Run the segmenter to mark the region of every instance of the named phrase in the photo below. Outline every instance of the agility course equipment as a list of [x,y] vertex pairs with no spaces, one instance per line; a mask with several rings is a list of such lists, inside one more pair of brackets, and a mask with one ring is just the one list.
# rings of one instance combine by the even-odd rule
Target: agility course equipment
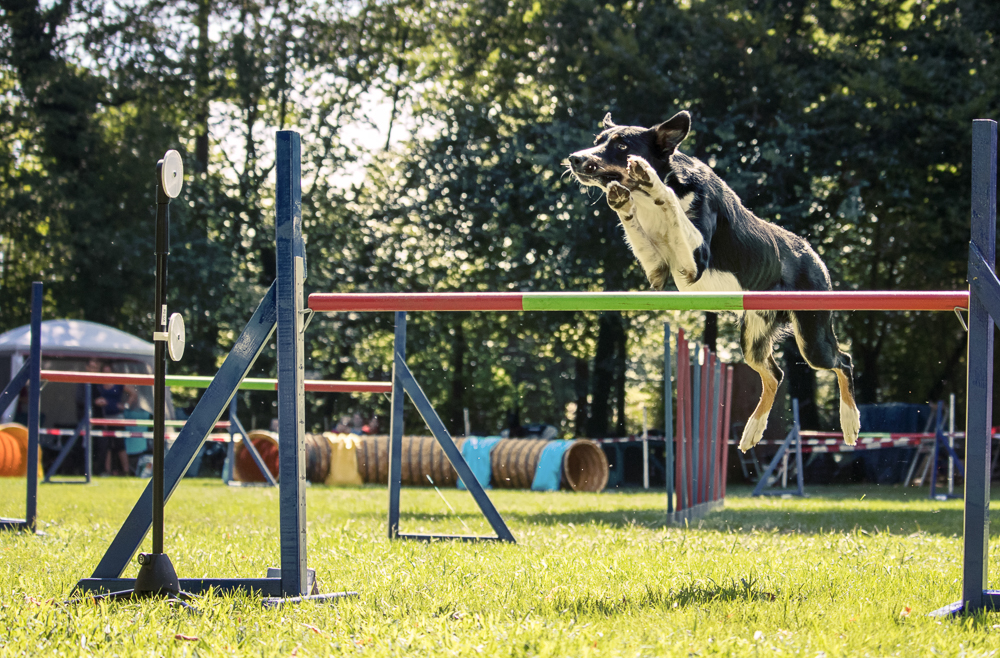
[[[574,491],[601,492],[608,482],[608,462],[599,446],[591,440],[503,439],[499,437],[464,437],[455,439],[456,446],[471,466],[473,459],[472,443],[479,442],[483,450],[477,457],[485,462],[483,469],[474,471],[482,485],[496,488],[539,489],[551,490],[563,487]],[[459,484],[458,473],[450,464],[444,451],[434,437],[404,436],[402,440],[400,479],[402,485],[450,487]],[[389,453],[390,436],[363,436],[358,438],[357,469],[365,483],[388,483],[390,466]]]
[[[728,469],[728,444],[732,391],[732,366],[724,366],[705,346],[688,344],[683,330],[679,330],[677,338],[677,385],[676,458],[673,454],[674,441],[667,436],[667,514],[669,522],[681,523],[702,517],[723,506],[726,487],[725,475]],[[667,356],[666,399],[670,400],[669,354]],[[665,341],[669,346],[669,326],[665,326]]]
[[37,509],[38,470],[27,466],[37,463],[39,459],[39,446],[38,435],[40,415],[40,397],[41,341],[42,283],[34,282],[31,288],[31,314],[30,329],[31,335],[29,357],[0,394],[0,409],[5,409],[17,398],[24,386],[28,385],[28,435],[26,455],[26,511],[24,519],[10,518],[0,518],[0,530],[26,530],[36,533]]
[[309,296],[309,307],[316,311],[393,311],[399,314],[408,311],[653,310],[796,310],[955,311],[968,308],[969,316],[967,411],[967,432],[962,600],[938,612],[944,614],[1000,607],[1000,591],[987,590],[988,521],[993,345],[993,318],[1000,319],[1000,282],[995,273],[997,138],[996,123],[991,120],[976,120],[973,125],[972,204],[972,236],[969,259],[969,291],[905,292],[793,292],[676,294],[672,293],[426,293],[419,294],[317,293]]
[[[403,392],[407,393],[479,503],[477,483],[405,363],[405,311],[656,310],[870,310],[949,311],[968,308],[967,469],[965,484],[962,599],[936,614],[967,612],[1000,607],[1000,592],[986,589],[987,579],[990,437],[994,318],[1000,319],[1000,282],[995,273],[997,130],[994,121],[978,120],[973,125],[972,232],[969,260],[970,291],[925,292],[681,294],[667,293],[504,293],[390,294],[346,293],[310,295],[309,308],[319,312],[396,311],[392,393],[389,536],[408,537],[398,531]],[[278,337],[279,446],[281,477],[281,566],[279,574],[257,579],[191,579],[181,585],[189,591],[211,587],[293,597],[310,592],[306,566],[302,409],[304,388],[302,353],[304,249],[301,236],[298,135],[289,131],[278,132],[277,259],[278,276],[185,426],[165,462],[167,495],[171,493],[277,325]],[[81,580],[77,588],[87,591],[122,587],[120,575],[150,527],[151,494],[147,488],[90,579]],[[37,392],[39,361],[34,357],[31,378],[35,397],[34,416],[29,415],[30,449],[37,450]],[[34,527],[34,494],[30,468],[28,482],[29,518],[20,523]],[[14,378],[21,378],[18,391],[29,377],[23,370]]]
[[[942,454],[946,453],[950,456],[949,464],[956,464],[964,472],[963,462],[957,455],[948,437],[964,436],[964,433],[952,431],[947,437],[944,429],[943,402],[931,406],[935,411],[934,432],[861,432],[855,446],[845,444],[841,433],[805,430],[800,428],[798,399],[792,399],[793,425],[766,469],[762,473],[751,495],[805,496],[803,453],[852,452],[883,448],[912,448],[921,446],[927,439],[934,440],[927,466],[935,474]],[[786,485],[789,468],[789,457],[794,453],[794,466],[796,474],[796,485],[794,490],[789,490]],[[936,499],[936,477],[931,477],[929,498]],[[916,464],[916,458],[911,463],[905,484],[909,482]],[[775,488],[779,479],[782,483],[781,488]]]
[[[179,579],[180,588],[195,593],[210,589],[260,593],[274,602],[335,598],[349,594],[313,595],[306,559],[304,413],[304,369],[303,338],[305,315],[303,304],[303,284],[305,273],[305,254],[302,236],[300,138],[294,131],[278,131],[276,154],[276,215],[277,277],[198,403],[164,461],[164,497],[169,498],[208,435],[225,410],[273,332],[277,329],[278,373],[278,422],[280,537],[281,569],[263,578]],[[470,490],[498,534],[487,539],[514,540],[511,534],[481,487],[477,483],[405,364],[405,317],[397,323],[392,389],[394,414],[393,436],[401,437],[402,397],[404,388],[440,442],[442,434],[449,439],[442,443],[453,465],[470,483]],[[151,526],[152,487],[148,485],[91,576],[78,582],[77,589],[83,592],[117,591],[134,587],[134,581],[120,577]],[[390,485],[390,537],[433,539],[438,536],[405,535],[398,532],[398,455],[394,455],[395,495]]]

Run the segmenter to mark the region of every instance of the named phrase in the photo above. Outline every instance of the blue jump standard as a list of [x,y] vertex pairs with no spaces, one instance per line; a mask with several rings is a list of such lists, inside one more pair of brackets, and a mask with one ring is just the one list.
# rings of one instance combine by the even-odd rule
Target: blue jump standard
[[0,409],[6,408],[20,393],[24,386],[28,384],[28,441],[26,479],[26,513],[24,519],[0,518],[0,530],[25,530],[36,533],[39,449],[41,346],[41,323],[43,292],[43,283],[33,281],[31,291],[30,346],[28,360],[0,394]]
[[[180,579],[181,589],[193,593],[204,592],[210,588],[224,592],[242,592],[266,596],[265,603],[336,599],[353,593],[309,595],[305,543],[305,456],[302,408],[303,387],[301,336],[295,334],[301,329],[302,283],[304,276],[304,252],[301,230],[300,141],[298,133],[281,131],[277,134],[276,195],[277,277],[179,434],[164,462],[164,499],[169,499],[205,441],[276,328],[278,333],[279,428],[279,459],[283,484],[279,495],[281,568],[278,578],[234,578]],[[134,580],[120,577],[150,529],[152,522],[152,491],[150,482],[90,578],[78,581],[77,590],[83,592],[120,591],[134,587]]]
[[[751,496],[772,495],[793,495],[805,497],[804,486],[804,477],[802,455],[802,442],[800,429],[798,399],[792,399],[793,426],[765,471],[760,477],[758,483],[753,491]],[[793,492],[785,489],[768,489],[768,483],[778,465],[786,453],[791,448],[793,440],[795,445],[796,488]]]
[[[280,567],[264,578],[219,578],[179,579],[181,590],[195,594],[213,589],[221,592],[242,592],[263,595],[265,606],[314,600],[333,600],[357,593],[311,594],[306,545],[306,504],[304,390],[304,305],[305,251],[302,237],[300,139],[297,133],[281,130],[277,135],[276,194],[276,241],[277,277],[180,432],[164,462],[164,497],[168,500],[228,405],[230,409],[231,432],[242,434],[254,460],[270,483],[275,483],[235,416],[235,393],[275,331],[277,335],[279,451]],[[405,313],[397,323],[393,381],[392,452],[396,457],[389,485],[390,502],[389,525],[391,538],[431,540],[439,539],[515,541],[511,533],[475,478],[405,363]],[[460,475],[471,484],[470,491],[497,535],[493,537],[403,534],[398,532],[403,393],[408,394]],[[96,593],[133,589],[135,581],[121,576],[152,526],[152,484],[148,485],[91,576],[77,582],[77,591]],[[32,370],[36,380],[41,367]]]
[[1000,284],[995,273],[997,151],[997,123],[990,120],[976,120],[973,125],[972,168],[971,239],[969,253],[969,306],[967,372],[966,467],[964,513],[962,600],[933,612],[937,616],[971,612],[982,609],[995,610],[1000,606],[1000,592],[987,589],[988,577],[989,507],[990,485],[990,439],[992,412],[994,318],[1000,318]]

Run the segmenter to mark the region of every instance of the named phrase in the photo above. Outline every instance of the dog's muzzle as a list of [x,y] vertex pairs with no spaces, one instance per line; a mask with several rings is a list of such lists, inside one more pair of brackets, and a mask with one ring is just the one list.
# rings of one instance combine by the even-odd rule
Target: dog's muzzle
[[602,170],[601,165],[591,157],[583,155],[574,154],[569,156],[568,161],[572,172],[582,185],[588,186],[593,185],[603,187],[602,182],[599,175]]

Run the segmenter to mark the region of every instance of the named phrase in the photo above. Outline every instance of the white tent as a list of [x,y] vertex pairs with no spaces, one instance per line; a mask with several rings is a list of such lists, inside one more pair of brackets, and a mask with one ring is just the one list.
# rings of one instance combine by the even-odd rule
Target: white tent
[[[76,356],[104,358],[152,358],[154,354],[154,345],[137,337],[106,325],[80,320],[49,320],[42,322],[42,350],[48,356]],[[26,355],[30,348],[30,325],[24,325],[0,335],[0,358],[15,354]]]
[[[88,359],[95,358],[111,363],[114,372],[152,373],[154,344],[109,326],[82,320],[47,320],[41,324],[43,369],[83,371]],[[52,384],[47,387],[42,400],[43,414],[47,417],[43,424],[47,426],[75,424],[78,415],[75,400],[75,384]],[[30,325],[23,325],[0,335],[0,383],[5,385],[25,361],[30,349]],[[14,417],[16,401],[7,409],[1,410],[0,419],[7,423]],[[151,398],[140,387],[140,403],[144,408],[151,406]]]

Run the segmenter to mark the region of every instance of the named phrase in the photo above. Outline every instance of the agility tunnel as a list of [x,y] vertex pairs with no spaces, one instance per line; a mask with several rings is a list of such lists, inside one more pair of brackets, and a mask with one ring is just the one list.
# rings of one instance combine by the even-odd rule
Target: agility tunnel
[[[542,490],[568,489],[574,491],[601,492],[608,483],[609,467],[603,451],[595,442],[587,440],[556,440],[502,439],[498,437],[455,438],[455,443],[466,459],[478,481],[485,486]],[[306,475],[310,482],[334,485],[387,484],[389,476],[389,436],[361,436],[326,433],[306,435]],[[426,436],[404,436],[402,440],[401,484],[411,486],[463,487],[457,474],[436,439]],[[264,483],[265,479],[241,440],[237,439],[234,451],[233,477],[236,482]],[[277,435],[271,432],[252,431],[247,434],[263,461],[276,478],[279,471]]]
[[[27,474],[28,454],[28,429],[23,425],[16,423],[0,425],[0,477],[23,477]],[[41,463],[41,455],[39,455],[39,474],[43,473]]]

